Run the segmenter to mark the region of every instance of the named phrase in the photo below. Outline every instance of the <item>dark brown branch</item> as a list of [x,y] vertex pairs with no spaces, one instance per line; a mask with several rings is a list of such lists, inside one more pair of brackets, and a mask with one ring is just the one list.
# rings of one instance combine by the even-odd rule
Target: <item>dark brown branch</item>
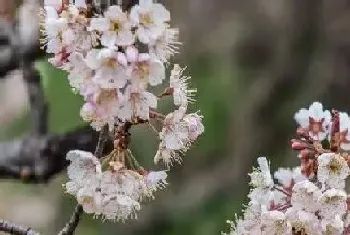
[[[78,149],[93,152],[98,139],[98,134],[89,127],[84,127],[68,133],[60,135],[47,135],[39,137],[30,137],[23,139],[0,143],[0,178],[21,179],[31,183],[40,183],[48,180],[66,168],[68,161],[64,158],[67,152],[73,149]],[[106,149],[107,151],[111,149],[112,145],[108,145]]]
[[40,235],[40,234],[29,227],[25,227],[19,226],[15,224],[4,220],[0,220],[0,231],[3,232],[15,235]]
[[22,66],[24,82],[25,80],[27,87],[29,96],[30,110],[30,118],[31,122],[30,124],[31,130],[31,134],[38,136],[43,135],[47,133],[47,105],[45,100],[44,91],[40,79],[40,75],[35,68],[33,62],[29,61],[29,63],[24,57],[23,59]]

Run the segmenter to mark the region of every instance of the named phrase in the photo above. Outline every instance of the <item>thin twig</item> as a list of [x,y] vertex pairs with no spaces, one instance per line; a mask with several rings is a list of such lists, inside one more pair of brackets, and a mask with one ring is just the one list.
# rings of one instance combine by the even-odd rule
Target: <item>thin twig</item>
[[76,205],[75,209],[69,221],[65,226],[59,233],[58,235],[70,235],[74,234],[75,231],[80,221],[80,215],[82,214],[83,210],[83,209],[82,205],[78,204],[79,205]]
[[101,130],[99,136],[99,138],[94,155],[96,156],[94,157],[101,158],[102,156],[102,155],[106,141],[107,141],[109,132],[108,129],[108,125],[105,125]]
[[15,235],[40,235],[40,234],[29,227],[23,227],[15,224],[8,221],[2,220],[0,220],[0,231],[3,232]]

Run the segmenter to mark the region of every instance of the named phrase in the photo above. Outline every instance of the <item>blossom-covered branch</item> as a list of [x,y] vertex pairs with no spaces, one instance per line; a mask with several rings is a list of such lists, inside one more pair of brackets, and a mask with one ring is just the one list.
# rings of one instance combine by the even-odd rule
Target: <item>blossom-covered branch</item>
[[267,234],[279,234],[330,235],[344,235],[349,234],[350,229],[349,197],[345,189],[346,181],[350,173],[349,163],[350,137],[350,119],[347,113],[334,110],[330,111],[324,110],[322,104],[315,101],[308,109],[304,108],[297,112],[294,117],[298,125],[296,133],[298,138],[292,140],[292,148],[298,152],[298,157],[301,162],[301,166],[292,169],[286,168],[280,168],[275,172],[274,177],[271,176],[269,164],[266,158],[258,157],[259,168],[255,168],[250,175],[252,188],[248,196],[250,200],[241,218],[231,223],[232,229],[230,235]]
[[[118,5],[113,5],[101,11],[89,7],[84,0],[77,0],[73,3],[47,0],[41,14],[42,47],[49,53],[55,54],[49,60],[53,66],[68,72],[68,79],[73,91],[83,96],[85,103],[81,110],[81,117],[99,132],[106,127],[114,139],[114,150],[100,157],[98,151],[94,154],[80,150],[73,150],[67,153],[67,159],[72,162],[68,167],[69,181],[64,185],[67,193],[74,195],[85,212],[104,219],[125,221],[130,218],[136,218],[142,202],[149,198],[154,198],[154,192],[165,187],[167,175],[166,170],[158,171],[150,171],[141,166],[129,148],[131,140],[131,130],[134,126],[147,124],[160,140],[159,147],[154,158],[154,163],[163,162],[167,170],[175,163],[180,163],[183,155],[204,130],[199,112],[187,114],[188,107],[194,100],[195,89],[191,88],[189,82],[190,78],[178,64],[174,65],[168,81],[163,88],[164,92],[155,94],[153,87],[161,86],[166,80],[165,64],[170,64],[170,59],[177,51],[180,44],[178,40],[178,30],[170,26],[170,12],[162,5],[149,0],[141,0],[129,9]],[[166,115],[157,111],[157,103],[169,96],[173,96],[175,110]],[[161,124],[162,129],[158,129]]]

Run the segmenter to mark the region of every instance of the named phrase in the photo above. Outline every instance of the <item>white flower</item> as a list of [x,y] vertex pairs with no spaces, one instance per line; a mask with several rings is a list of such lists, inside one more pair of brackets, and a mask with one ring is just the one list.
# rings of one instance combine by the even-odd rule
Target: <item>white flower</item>
[[130,18],[134,26],[137,26],[136,34],[137,34],[139,40],[144,44],[148,44],[152,41],[158,40],[156,39],[161,36],[164,31],[166,27],[166,22],[170,20],[170,13],[165,9],[163,5],[159,4],[154,4],[152,0],[140,0],[138,5],[133,6],[130,13]]
[[187,124],[189,133],[189,139],[192,141],[196,140],[200,134],[204,133],[204,125],[202,124],[202,120],[203,116],[201,116],[196,113],[192,113],[185,116],[183,119]]
[[138,201],[133,199],[129,196],[121,194],[116,195],[118,196],[110,196],[104,197],[103,202],[103,212],[102,210],[103,218],[105,219],[113,221],[124,221],[130,218],[137,218],[137,214],[136,213],[141,209],[141,205]]
[[101,172],[101,166],[99,161],[92,153],[84,151],[78,150],[72,150],[67,153],[67,160],[71,161],[71,163],[68,167],[67,169],[68,175],[71,180],[80,181],[85,179],[90,175],[96,174],[100,174]]
[[161,142],[159,149],[158,149],[154,158],[154,163],[156,164],[160,161],[162,160],[168,167],[172,165],[173,162],[176,162],[180,164],[182,161],[182,160],[179,154],[175,151],[167,148],[163,146],[163,142]]
[[304,128],[308,129],[309,133],[309,134],[314,140],[321,141],[325,139],[329,132],[331,119],[331,115],[329,111],[328,110],[324,111],[323,112],[323,107],[321,103],[317,102],[313,102],[315,103],[311,104],[308,110],[304,108],[297,112],[294,117],[297,123],[303,128]]
[[304,180],[294,185],[291,199],[291,203],[294,209],[299,210],[305,210],[309,212],[314,212],[318,210],[319,210],[319,205],[317,202],[318,198],[320,197],[321,193],[320,189],[317,187],[312,183],[307,180]]
[[110,6],[105,13],[105,18],[92,18],[90,26],[90,30],[96,30],[102,32],[101,41],[102,46],[111,47],[118,45],[119,46],[126,46],[130,45],[134,43],[134,37],[131,31],[131,25],[128,18],[126,12],[125,14],[119,6]]
[[326,191],[319,197],[318,201],[320,209],[320,215],[322,215],[324,219],[325,218],[329,219],[333,218],[337,215],[342,216],[346,213],[347,209],[347,204],[346,202],[347,198],[347,194],[342,190],[338,190],[333,188]]
[[179,29],[166,27],[161,36],[159,37],[155,40],[150,42],[149,47],[149,49],[151,57],[157,58],[163,62],[167,62],[170,58],[172,56],[178,52],[178,47],[182,43],[178,42]]
[[277,211],[263,211],[261,215],[261,227],[262,235],[284,235],[286,231],[286,224],[285,215],[283,212]]
[[127,61],[124,53],[116,51],[110,48],[105,48],[100,50],[94,49],[89,52],[86,57],[85,60],[87,64],[91,69],[95,70],[95,74],[92,80],[97,84],[101,86],[101,88],[123,88],[126,84],[129,77],[125,76],[126,66]]
[[347,113],[341,112],[339,114],[339,123],[340,141],[340,148],[347,151],[350,150],[350,119]]
[[85,183],[83,187],[79,189],[76,195],[78,203],[82,205],[83,207],[84,212],[89,214],[93,213],[93,214],[97,215],[101,214],[102,210],[102,202],[103,198],[101,193],[100,190],[100,181],[96,179],[86,179]]
[[267,207],[270,206],[271,202],[273,202],[274,196],[275,195],[269,188],[265,188],[257,187],[258,188],[253,188],[248,195],[248,196],[250,199],[250,203],[253,204],[262,205]]
[[343,189],[345,186],[345,180],[349,174],[349,167],[347,163],[343,157],[338,154],[332,153],[324,153],[317,158],[318,162],[318,168],[317,175],[318,181],[322,183],[324,187],[327,187],[339,189]]
[[128,53],[127,58],[129,58],[129,62],[132,62],[131,68],[132,72],[131,72],[133,79],[137,79],[145,84],[149,83],[152,86],[156,86],[162,83],[165,78],[165,69],[164,64],[160,61],[156,59],[151,59],[151,57],[146,53],[139,53],[135,51],[133,51],[131,55],[130,51],[132,50],[128,50],[129,54]]
[[188,127],[186,122],[182,121],[186,111],[186,107],[179,107],[179,109],[174,111],[174,112],[167,115],[164,121],[164,126],[162,131],[160,134],[160,139],[162,140],[163,144],[164,147],[171,150],[183,150],[187,149],[189,143],[190,143]]
[[43,45],[46,45],[46,52],[49,53],[56,53],[60,52],[63,48],[64,44],[63,43],[63,39],[68,39],[66,38],[68,37],[63,37],[63,34],[66,36],[67,34],[63,32],[65,32],[68,28],[68,23],[66,19],[62,18],[58,18],[58,16],[52,8],[48,7],[46,7],[46,19],[44,27],[44,31],[45,37],[43,40]]
[[285,233],[289,235],[295,234],[299,234],[318,235],[322,235],[322,233],[320,230],[320,223],[317,217],[314,213],[307,212],[302,210],[296,209],[292,207],[292,208],[287,209],[286,213],[285,213],[287,221],[288,233]]
[[260,205],[255,205],[251,204],[246,208],[244,212],[243,219],[240,219],[236,221],[236,226],[233,226],[233,231],[229,234],[246,235],[253,235],[251,234],[261,235],[261,228],[260,224],[261,220],[262,209]]
[[329,235],[343,235],[344,229],[344,223],[340,215],[336,215],[334,218],[330,219],[323,219],[321,222],[321,227],[324,234]]
[[68,166],[67,170],[69,181],[64,185],[68,193],[75,195],[81,188],[84,188],[87,182],[91,184],[95,184],[96,180],[101,176],[101,166],[99,161],[92,153],[78,150],[74,150],[67,153],[67,160],[71,161],[70,165]]
[[248,175],[251,177],[251,183],[250,181],[251,186],[255,187],[256,188],[271,188],[273,185],[273,181],[272,177],[270,173],[270,168],[267,159],[264,157],[260,157],[257,159],[259,166],[259,168],[252,170],[254,171]]
[[74,52],[69,55],[68,60],[69,62],[64,66],[66,66],[64,69],[69,72],[68,79],[71,86],[74,89],[80,90],[81,88],[88,79],[92,78],[92,71],[85,63],[83,54],[78,52]]
[[167,175],[166,171],[150,171],[146,176],[146,184],[150,191],[152,192],[157,190],[158,189],[162,189],[166,187],[167,183],[166,178],[167,180]]
[[289,188],[293,186],[294,184],[307,179],[305,176],[301,174],[301,169],[300,167],[296,167],[292,169],[292,170],[288,168],[278,168],[278,169],[274,174],[274,178],[277,179],[280,184],[285,188]]
[[[138,117],[148,121],[149,117],[150,108],[157,108],[157,97],[153,94],[149,92],[144,91],[139,93],[133,93],[129,91],[131,95],[124,95],[127,99],[120,103],[118,107],[118,111],[117,116],[122,120],[131,120],[132,118],[136,118]],[[128,86],[127,90],[130,88]]]
[[85,121],[92,122],[91,124],[96,130],[100,130],[104,125],[108,124],[110,130],[113,130],[115,122],[115,118],[117,114],[120,97],[120,93],[115,89],[99,89],[94,91],[93,97],[89,97],[90,101],[84,104],[81,110],[80,115]]
[[187,102],[192,102],[194,101],[193,97],[196,92],[196,89],[189,89],[188,86],[188,81],[191,78],[187,76],[183,76],[183,73],[184,69],[183,69],[177,64],[175,64],[173,70],[171,71],[170,82],[170,86],[173,90],[174,104],[178,106],[186,105],[189,103]]

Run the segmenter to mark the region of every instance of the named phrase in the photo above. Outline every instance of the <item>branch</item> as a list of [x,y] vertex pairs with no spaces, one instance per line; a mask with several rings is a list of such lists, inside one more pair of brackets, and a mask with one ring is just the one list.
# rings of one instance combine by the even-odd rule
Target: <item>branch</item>
[[[73,149],[78,149],[93,152],[98,139],[97,133],[89,127],[84,127],[68,133],[60,135],[47,135],[34,137],[30,137],[23,139],[0,143],[0,179],[8,178],[17,179],[21,179],[27,182],[34,183],[40,183],[45,182],[61,171],[65,169],[69,162],[64,158],[67,152]],[[112,144],[107,146],[106,151],[110,150],[112,148]]]
[[38,136],[43,135],[47,133],[47,104],[45,100],[44,91],[40,81],[40,76],[34,66],[34,63],[30,61],[28,62],[24,57],[22,63],[23,77],[25,82],[27,86],[29,96],[30,110],[30,115],[31,125],[30,123],[31,130],[31,134]]
[[15,24],[0,18],[0,79],[4,79],[6,74],[11,71],[20,68],[23,61],[32,62],[36,59],[44,54],[40,49],[39,44],[39,18],[37,11],[39,4],[37,0],[24,0],[23,3],[18,12],[18,20]]
[[65,226],[59,233],[58,235],[70,235],[74,234],[74,232],[78,225],[80,221],[80,216],[83,212],[83,208],[79,203],[77,206],[76,204],[75,210],[72,215],[69,221]]
[[0,231],[11,234],[16,235],[40,235],[40,234],[29,227],[28,228],[19,226],[15,224],[4,220],[0,220]]

